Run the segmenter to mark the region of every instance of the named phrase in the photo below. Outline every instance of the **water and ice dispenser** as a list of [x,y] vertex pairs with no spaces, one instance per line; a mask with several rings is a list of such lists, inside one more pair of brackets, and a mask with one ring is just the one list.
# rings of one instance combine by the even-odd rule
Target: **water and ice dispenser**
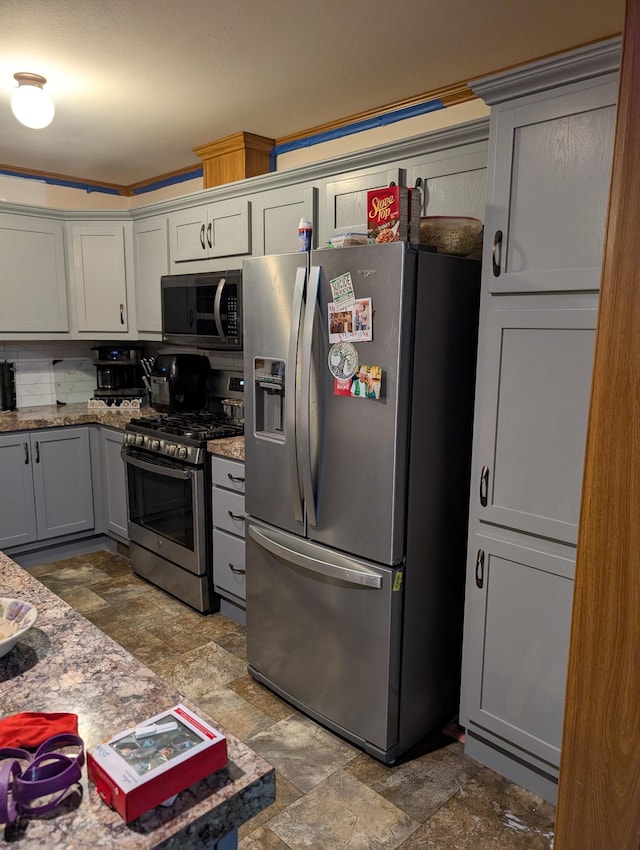
[[256,357],[254,361],[253,378],[255,406],[255,431],[256,435],[285,442],[285,380],[286,365],[284,360]]

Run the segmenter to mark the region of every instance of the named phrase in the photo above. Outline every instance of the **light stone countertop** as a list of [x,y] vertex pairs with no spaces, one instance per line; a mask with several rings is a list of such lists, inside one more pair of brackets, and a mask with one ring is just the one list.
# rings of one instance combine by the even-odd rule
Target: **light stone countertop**
[[166,850],[191,850],[214,847],[216,842],[272,803],[275,798],[275,771],[249,748],[204,713],[9,558],[0,551],[0,587],[3,595],[27,600],[38,608],[38,621],[5,657],[0,658],[0,718],[24,711],[73,712],[79,716],[79,732],[88,749],[147,718],[182,702],[227,736],[229,765],[181,793],[170,807],[157,807],[128,825],[100,799],[94,785],[88,782],[85,765],[81,782],[82,798],[76,808],[62,805],[54,817],[28,818],[10,844],[16,850],[39,848],[73,850],[127,848],[138,850],[160,847]]
[[[15,431],[89,424],[98,424],[124,430],[130,419],[157,415],[157,411],[148,406],[125,413],[90,409],[84,404],[77,403],[63,406],[51,405],[22,408],[12,411],[0,411],[0,434]],[[210,453],[244,462],[244,436],[208,441],[207,448]]]

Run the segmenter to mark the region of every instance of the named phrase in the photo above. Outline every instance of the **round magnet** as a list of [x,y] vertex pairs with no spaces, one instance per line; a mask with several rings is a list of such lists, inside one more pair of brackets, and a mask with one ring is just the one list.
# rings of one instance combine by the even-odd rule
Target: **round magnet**
[[359,360],[357,351],[351,343],[342,341],[334,344],[329,350],[328,359],[329,370],[334,377],[338,379],[347,379],[353,377],[358,370]]

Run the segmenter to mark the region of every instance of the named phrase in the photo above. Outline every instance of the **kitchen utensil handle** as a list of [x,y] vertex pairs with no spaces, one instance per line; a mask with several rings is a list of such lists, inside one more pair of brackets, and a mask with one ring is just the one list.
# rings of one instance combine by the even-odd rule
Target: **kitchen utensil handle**
[[245,482],[245,478],[240,476],[235,476],[230,473],[226,473],[229,480],[235,482],[243,483]]
[[120,306],[120,321],[121,325],[125,325],[124,312],[124,304],[122,303],[118,306]]
[[288,547],[277,531],[262,529],[249,525],[249,533],[256,543],[276,556],[308,571],[330,578],[334,578],[358,587],[363,586],[378,589],[382,588],[382,577],[379,573],[352,559],[335,551],[331,552],[331,556],[335,563],[330,563]]
[[207,243],[209,248],[213,248],[212,241],[212,222],[209,222],[207,226]]
[[288,448],[288,453],[294,516],[297,522],[303,522],[302,492],[297,448],[298,436],[297,427],[298,423],[300,396],[296,383],[299,337],[299,329],[301,325],[303,300],[307,272],[306,267],[298,267],[296,271],[292,307],[291,322],[286,371],[288,376],[285,397],[285,418],[286,438],[285,443]]
[[166,476],[172,478],[187,480],[192,478],[194,473],[190,470],[179,468],[174,468],[165,466],[155,463],[151,463],[132,456],[126,453],[123,448],[121,454],[126,464],[137,467],[143,470]]
[[224,329],[222,324],[221,311],[221,304],[224,288],[226,284],[226,278],[221,278],[217,286],[214,304],[214,319],[219,338],[223,343],[226,342],[226,337],[224,333]]
[[28,442],[23,442],[23,447],[25,455],[25,459],[24,461],[25,465],[29,465],[29,446]]
[[228,513],[229,517],[235,520],[242,521],[244,522],[246,518],[245,515],[234,514],[231,510],[228,510]]
[[502,251],[503,234],[502,230],[497,230],[495,233],[492,250],[492,259],[493,273],[495,277],[499,277],[501,273]]
[[205,225],[204,222],[201,226],[200,233],[200,240],[202,248],[204,251],[206,249],[205,240]]
[[484,507],[486,507],[488,502],[488,491],[489,471],[489,467],[485,465],[482,468],[480,476],[479,496],[480,500],[480,504]]
[[475,571],[475,580],[477,587],[481,589],[484,583],[484,571],[485,555],[484,551],[480,549],[477,554],[476,564]]
[[234,574],[241,575],[245,575],[246,573],[246,568],[240,568],[236,567],[230,562],[229,561],[228,565],[231,570]]
[[310,269],[304,312],[304,320],[302,332],[300,381],[302,385],[300,395],[301,449],[300,453],[303,490],[308,523],[313,527],[317,527],[317,510],[313,479],[313,472],[311,452],[311,424],[310,411],[312,368],[312,354],[313,332],[320,277],[320,268],[313,265]]

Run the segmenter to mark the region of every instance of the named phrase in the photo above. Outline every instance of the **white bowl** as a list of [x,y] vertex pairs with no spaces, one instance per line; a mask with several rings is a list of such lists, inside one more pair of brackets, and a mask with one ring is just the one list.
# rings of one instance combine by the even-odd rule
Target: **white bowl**
[[37,616],[37,609],[32,605],[19,599],[0,597],[0,658],[8,653],[14,646],[20,637],[26,633],[35,623]]

